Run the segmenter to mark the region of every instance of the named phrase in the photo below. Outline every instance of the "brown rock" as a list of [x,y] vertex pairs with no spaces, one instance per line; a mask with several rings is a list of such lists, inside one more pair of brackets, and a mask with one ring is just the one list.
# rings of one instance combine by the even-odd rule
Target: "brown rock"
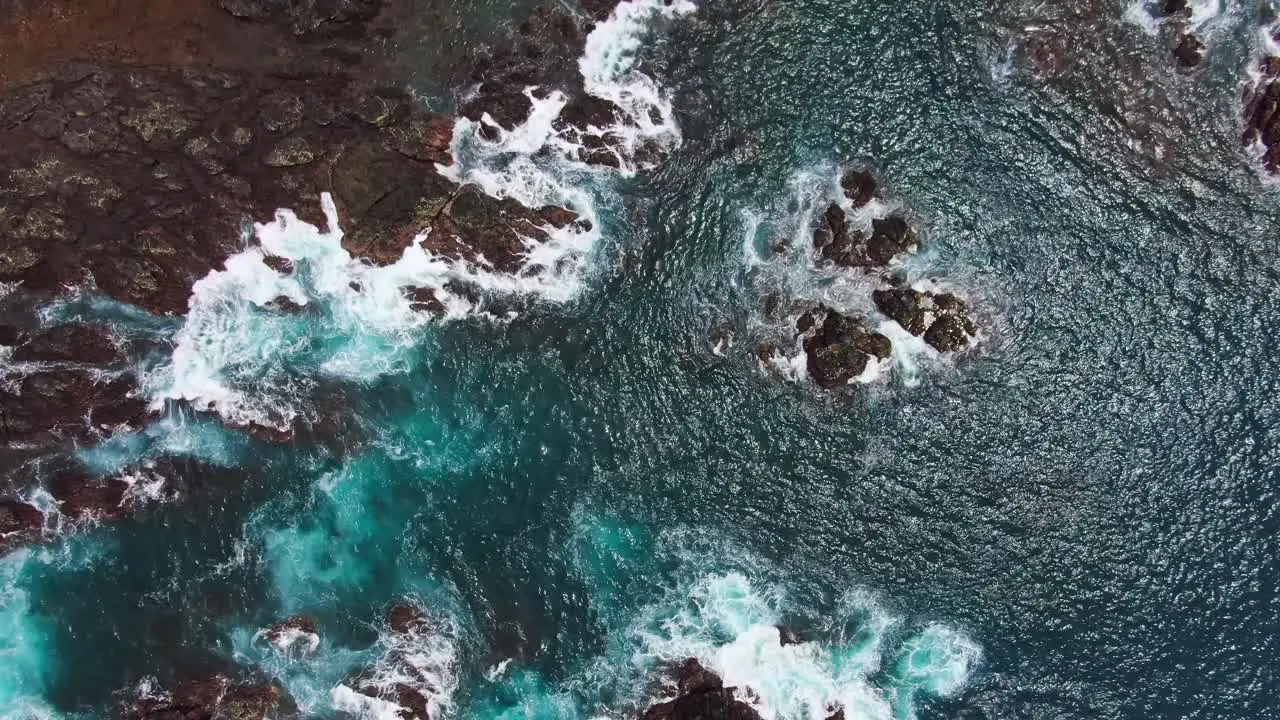
[[869,172],[865,170],[851,169],[845,173],[841,180],[841,186],[845,195],[852,203],[854,208],[859,208],[868,204],[874,197],[878,187],[875,177]]
[[797,323],[797,329],[805,338],[803,344],[806,354],[808,372],[816,384],[825,389],[830,389],[844,386],[863,372],[871,358],[887,359],[892,354],[892,344],[884,336],[867,330],[859,319],[848,316],[826,307],[820,307],[801,316]]

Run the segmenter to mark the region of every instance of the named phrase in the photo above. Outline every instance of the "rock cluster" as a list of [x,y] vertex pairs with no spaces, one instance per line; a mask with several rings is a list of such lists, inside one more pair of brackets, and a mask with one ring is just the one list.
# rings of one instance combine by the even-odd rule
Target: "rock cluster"
[[[879,183],[869,170],[854,167],[843,174],[840,183],[844,198],[830,203],[818,220],[813,235],[813,249],[817,261],[873,276],[881,287],[873,292],[873,301],[878,311],[941,353],[962,351],[970,345],[977,331],[967,305],[953,294],[913,290],[892,268],[896,260],[919,249],[919,236],[905,215],[896,211],[877,216],[878,208],[869,207],[879,194]],[[803,351],[809,377],[823,389],[841,388],[863,375],[873,363],[889,360],[894,348],[890,338],[868,329],[865,318],[845,314],[824,304],[802,306],[793,332]],[[758,347],[757,354],[766,365],[778,357],[775,347],[768,344]],[[766,315],[776,315],[782,299],[771,295],[766,301]],[[845,206],[863,213],[863,229],[853,226]]]
[[824,306],[820,306],[803,314],[797,322],[797,329],[801,334],[810,377],[822,388],[830,389],[845,385],[862,374],[870,362],[888,359],[892,353],[892,342],[883,335],[867,330],[859,319],[838,312]]
[[[1245,89],[1243,117],[1244,123],[1243,142],[1247,147],[1259,143],[1263,149],[1262,163],[1267,172],[1274,174],[1280,173],[1280,54],[1266,54],[1257,62],[1258,81]],[[1280,25],[1274,25],[1270,31],[1273,40],[1280,45]]]
[[171,691],[157,695],[143,694],[122,707],[120,715],[126,720],[264,720],[280,708],[286,700],[283,692],[274,686],[235,682],[223,676],[217,676],[209,679],[189,681],[180,684]]
[[925,342],[940,352],[951,352],[961,350],[967,346],[978,330],[969,315],[967,304],[952,293],[936,293],[917,290],[904,284],[897,284],[891,287],[875,291],[872,296],[877,309],[913,335],[922,336]]

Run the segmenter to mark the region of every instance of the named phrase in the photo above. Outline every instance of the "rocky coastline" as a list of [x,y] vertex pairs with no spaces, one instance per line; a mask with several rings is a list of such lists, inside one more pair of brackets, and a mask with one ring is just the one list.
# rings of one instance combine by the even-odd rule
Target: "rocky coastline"
[[[303,4],[276,0],[112,0],[100,9],[62,0],[45,5],[0,0],[0,204],[0,351],[7,355],[0,395],[0,445],[10,465],[0,506],[0,550],[30,541],[76,517],[111,518],[124,512],[120,488],[70,500],[53,493],[60,518],[32,505],[29,464],[142,427],[157,417],[142,394],[127,347],[105,326],[48,326],[34,310],[69,292],[88,292],[167,318],[185,314],[193,284],[250,243],[249,224],[287,206],[311,223],[322,224],[320,195],[331,192],[342,220],[344,250],[370,265],[391,265],[414,242],[458,267],[514,275],[525,269],[527,253],[559,228],[590,225],[567,207],[530,208],[447,177],[456,118],[424,109],[404,89],[396,61],[397,30],[415,10],[415,0],[336,0]],[[608,16],[617,1],[592,1],[576,12],[558,4],[535,9],[512,40],[468,59],[476,85],[459,111],[464,117],[497,119],[507,129],[522,121],[529,107],[523,84],[530,81],[573,100],[561,119],[579,133],[621,111],[584,91],[576,62],[590,27]],[[439,288],[403,287],[415,311],[432,314],[444,311]],[[617,166],[618,157],[602,139],[584,162]],[[304,429],[247,428],[259,439],[281,441]],[[286,258],[266,257],[268,267],[284,276],[294,271]],[[84,477],[72,485],[113,488],[113,480]],[[448,291],[475,297],[462,276]],[[272,304],[280,312],[297,311],[287,297]]]

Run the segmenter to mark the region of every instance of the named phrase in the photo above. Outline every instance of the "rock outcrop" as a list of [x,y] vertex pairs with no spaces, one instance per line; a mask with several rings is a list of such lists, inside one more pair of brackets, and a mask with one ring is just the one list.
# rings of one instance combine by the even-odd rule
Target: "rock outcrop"
[[761,715],[747,703],[735,698],[735,688],[724,688],[722,679],[713,672],[704,668],[695,658],[689,658],[676,672],[676,698],[652,706],[641,715],[641,720],[761,720]]
[[892,353],[892,344],[886,336],[866,330],[861,319],[842,314],[823,305],[801,316],[796,327],[802,337],[809,375],[821,388],[830,389],[845,385],[862,375],[871,362],[888,359]]

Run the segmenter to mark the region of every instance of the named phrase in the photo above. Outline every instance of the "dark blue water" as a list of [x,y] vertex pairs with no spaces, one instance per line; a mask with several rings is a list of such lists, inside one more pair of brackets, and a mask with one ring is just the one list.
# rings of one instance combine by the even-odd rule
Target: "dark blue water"
[[[643,707],[665,662],[697,654],[758,693],[773,717],[821,717],[810,700],[843,702],[852,717],[1124,718],[1277,716],[1280,555],[1276,493],[1280,448],[1277,198],[1237,146],[1238,78],[1251,53],[1252,13],[1237,7],[1221,19],[1207,70],[1190,77],[1175,74],[1155,42],[1121,22],[1124,5],[1106,6],[1113,33],[1129,41],[1125,62],[1090,61],[1068,78],[1038,80],[1008,64],[1009,44],[1031,9],[943,3],[709,2],[650,41],[641,64],[671,95],[685,140],[658,169],[597,188],[604,227],[581,292],[568,303],[537,303],[509,323],[473,317],[417,330],[398,371],[347,384],[343,413],[363,440],[267,445],[183,413],[128,453],[186,452],[184,501],[2,561],[0,700],[26,712],[98,716],[147,675],[163,686],[200,673],[255,669],[281,681],[309,715],[337,713],[331,690],[355,669],[389,656],[381,615],[389,603],[409,595],[440,619],[442,642],[428,650],[455,689],[444,711],[459,717],[626,717]],[[984,338],[974,352],[832,395],[759,368],[750,340],[772,331],[762,309],[766,295],[868,303],[804,268],[749,267],[743,256],[754,221],[767,232],[801,223],[809,185],[850,160],[871,161],[893,197],[925,231],[924,251],[906,272],[949,280],[977,305]],[[285,660],[252,640],[253,632],[296,612],[318,619],[321,647],[303,660]],[[1109,98],[1146,88],[1151,116],[1135,125],[1108,116]],[[786,621],[812,641],[787,655],[768,644],[772,624]],[[723,358],[710,352],[709,333],[730,326],[738,342]]]

